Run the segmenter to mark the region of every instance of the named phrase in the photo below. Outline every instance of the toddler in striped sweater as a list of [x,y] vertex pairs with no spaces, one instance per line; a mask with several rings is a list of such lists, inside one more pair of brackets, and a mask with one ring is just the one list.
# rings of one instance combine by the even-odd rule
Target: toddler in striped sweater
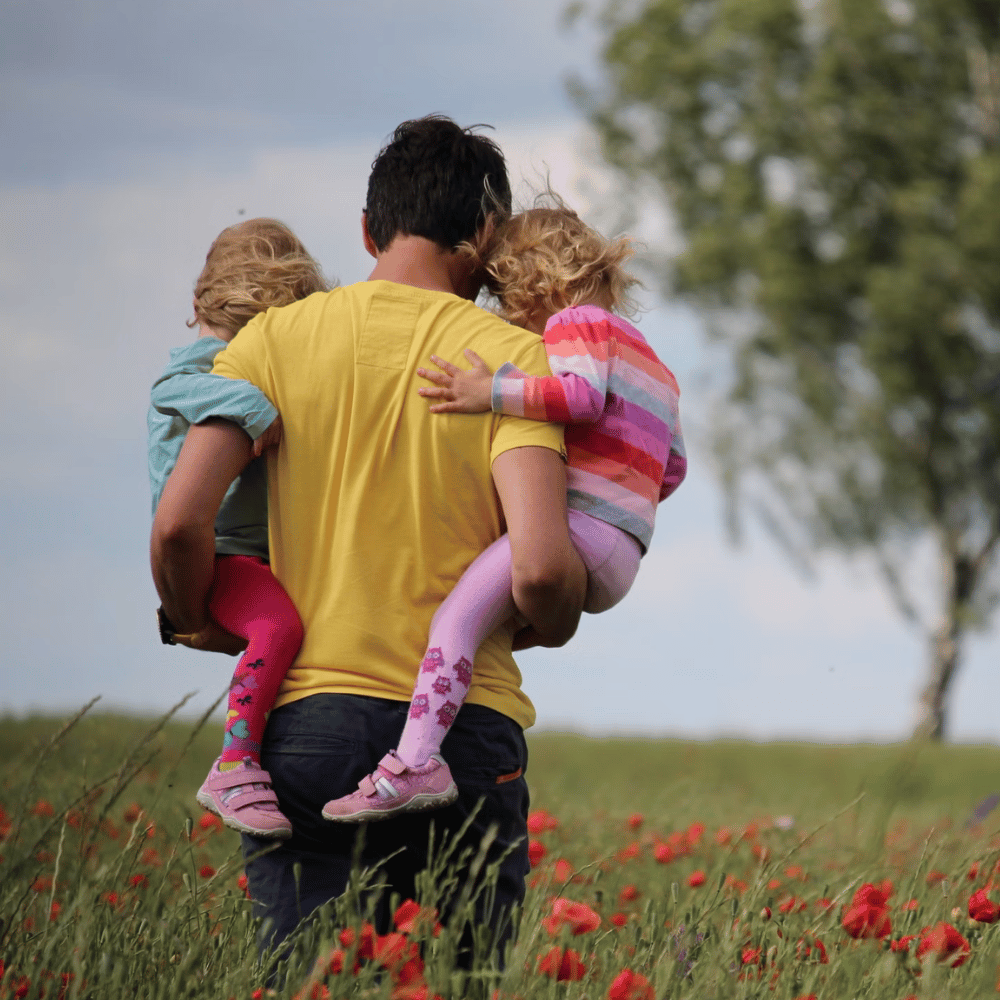
[[[569,533],[589,573],[585,611],[596,614],[615,606],[629,590],[652,537],[657,506],[682,483],[687,466],[678,413],[679,386],[638,330],[616,313],[633,311],[628,289],[637,282],[622,267],[634,251],[626,238],[609,241],[586,225],[561,202],[554,207],[530,209],[502,223],[468,251],[485,269],[487,289],[498,299],[504,319],[542,335],[553,375],[531,378],[508,362],[494,373],[473,350],[465,351],[472,370],[463,370],[434,355],[431,359],[439,370],[417,369],[433,386],[420,388],[435,413],[501,413],[566,424]],[[352,794],[328,803],[322,812],[327,819],[356,822],[447,804],[458,794],[439,750],[470,685],[476,649],[488,634],[517,614],[511,593],[511,549],[504,535],[473,562],[435,615],[400,744]],[[535,644],[530,626],[515,635],[516,649]]]

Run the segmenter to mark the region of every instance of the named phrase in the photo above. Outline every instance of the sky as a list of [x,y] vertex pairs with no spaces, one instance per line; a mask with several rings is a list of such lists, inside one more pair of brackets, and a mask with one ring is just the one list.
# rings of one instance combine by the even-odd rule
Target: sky
[[[561,0],[449,0],[304,3],[239,0],[144,2],[18,0],[0,7],[0,336],[6,361],[0,375],[0,714],[67,713],[99,694],[101,709],[159,714],[194,691],[183,712],[200,714],[227,688],[234,660],[160,645],[155,627],[156,596],[148,571],[149,499],[144,428],[149,389],[174,347],[187,341],[192,286],[210,242],[223,227],[255,214],[279,217],[293,228],[329,275],[345,283],[366,279],[372,264],[361,244],[359,220],[370,162],[398,122],[432,112],[494,127],[523,201],[549,180],[593,224],[610,231],[619,217],[620,183],[600,165],[595,139],[565,86],[571,77],[600,83],[599,36],[591,21],[563,24]],[[518,658],[541,728],[702,738],[892,741],[908,735],[924,667],[923,637],[899,619],[866,561],[823,556],[812,580],[803,579],[752,523],[739,549],[726,539],[716,475],[704,444],[718,357],[707,349],[698,316],[661,295],[652,279],[638,326],[680,382],[690,477],[659,510],[655,537],[629,598],[604,616],[586,616],[575,639],[563,649],[526,652]],[[990,634],[972,636],[951,700],[948,731],[955,740],[996,742],[1000,641]],[[678,240],[654,192],[630,192],[640,208],[630,227],[655,252],[677,252]],[[929,610],[934,606],[935,576],[930,552],[920,550],[909,572]]]

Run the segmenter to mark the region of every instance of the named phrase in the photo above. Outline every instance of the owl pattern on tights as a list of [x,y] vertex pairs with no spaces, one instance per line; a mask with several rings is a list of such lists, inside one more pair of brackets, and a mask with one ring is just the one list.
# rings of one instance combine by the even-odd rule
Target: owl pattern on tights
[[458,709],[458,705],[448,700],[438,711],[436,715],[437,721],[440,726],[444,728],[450,727],[456,716]]
[[454,669],[456,678],[459,682],[467,687],[470,685],[472,677],[472,663],[463,655],[458,662],[454,664]]
[[426,653],[421,665],[421,672],[426,673],[432,673],[444,666],[444,657],[439,646],[434,648],[429,648]]

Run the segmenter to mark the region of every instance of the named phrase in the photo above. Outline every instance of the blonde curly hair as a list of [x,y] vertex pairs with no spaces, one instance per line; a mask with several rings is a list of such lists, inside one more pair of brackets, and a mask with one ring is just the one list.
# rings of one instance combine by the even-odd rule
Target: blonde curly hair
[[500,314],[511,323],[523,326],[539,311],[551,314],[575,305],[594,304],[623,315],[633,315],[638,307],[628,290],[640,281],[627,272],[623,266],[635,253],[631,240],[624,236],[609,240],[588,226],[556,196],[550,192],[543,197],[554,204],[535,207],[498,221],[496,215],[474,244],[464,244],[462,249],[483,270],[485,288],[498,300]]
[[281,306],[331,288],[319,266],[292,231],[280,221],[268,218],[254,218],[224,229],[209,248],[204,267],[195,284],[194,295],[195,318],[187,323],[190,328],[200,323],[235,334],[254,316],[273,306]]

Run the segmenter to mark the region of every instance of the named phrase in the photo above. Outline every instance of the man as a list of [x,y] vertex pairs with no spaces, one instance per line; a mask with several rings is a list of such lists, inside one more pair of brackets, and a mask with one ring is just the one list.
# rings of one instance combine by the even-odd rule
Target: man
[[[358,829],[322,820],[323,803],[351,792],[399,739],[432,614],[472,560],[507,529],[513,553],[513,595],[537,642],[560,646],[576,631],[587,575],[567,536],[561,427],[497,415],[436,417],[417,393],[416,368],[434,354],[453,359],[472,346],[494,369],[506,360],[533,374],[549,373],[540,338],[506,324],[472,305],[481,283],[457,248],[484,224],[489,203],[510,207],[510,192],[503,157],[495,144],[441,116],[403,123],[373,164],[362,222],[362,239],[377,263],[368,280],[255,318],[216,360],[215,373],[251,381],[273,401],[283,420],[283,443],[269,461],[271,563],[304,620],[305,640],[269,718],[261,760],[295,833],[275,850],[254,858],[269,842],[243,837],[251,892],[263,921],[263,944],[276,944],[320,905],[345,891]],[[391,891],[413,897],[415,875],[426,866],[430,824],[436,828],[435,843],[473,817],[463,842],[477,849],[488,829],[496,829],[486,862],[502,860],[493,912],[481,901],[478,917],[501,929],[502,912],[523,899],[527,859],[526,749],[521,731],[535,720],[511,654],[512,626],[490,635],[477,654],[469,696],[441,749],[459,788],[458,802],[432,813],[402,817],[364,827],[363,865],[395,855],[383,869]],[[158,508],[151,541],[154,576],[168,616],[180,633],[200,633],[202,647],[230,651],[232,639],[209,621],[204,602],[212,579],[213,519],[226,489],[250,457],[250,439],[235,424],[214,420],[192,428]],[[387,922],[387,891],[379,918]]]

